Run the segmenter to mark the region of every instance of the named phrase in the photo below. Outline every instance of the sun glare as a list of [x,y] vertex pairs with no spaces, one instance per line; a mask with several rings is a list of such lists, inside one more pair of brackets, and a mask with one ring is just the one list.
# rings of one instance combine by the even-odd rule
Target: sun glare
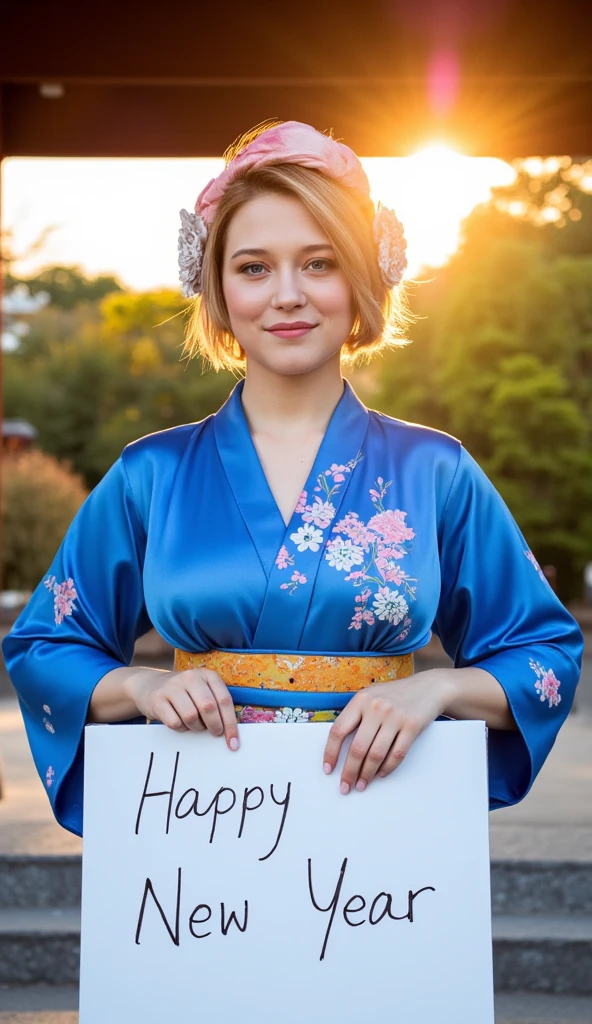
[[433,143],[406,158],[367,158],[362,160],[370,181],[373,200],[381,199],[384,204],[392,207],[403,224],[408,246],[408,262],[407,277],[417,276],[425,267],[437,267],[445,263],[458,247],[460,224],[476,205],[490,199],[492,186],[510,185],[516,179],[516,170],[499,158],[477,158],[464,156],[445,144]]
[[[3,228],[10,233],[10,247],[17,256],[24,254],[49,225],[55,227],[40,249],[15,263],[14,272],[25,277],[52,263],[79,264],[88,274],[113,273],[128,287],[141,290],[164,286],[178,287],[176,256],[180,208],[192,209],[197,194],[223,166],[222,159],[87,159],[7,158],[3,163]],[[408,277],[419,276],[423,269],[443,265],[458,246],[460,221],[479,203],[488,200],[492,186],[512,183],[517,172],[501,159],[464,157],[446,144],[434,142],[406,158],[361,158],[371,184],[372,198],[394,209],[403,225],[408,245]]]

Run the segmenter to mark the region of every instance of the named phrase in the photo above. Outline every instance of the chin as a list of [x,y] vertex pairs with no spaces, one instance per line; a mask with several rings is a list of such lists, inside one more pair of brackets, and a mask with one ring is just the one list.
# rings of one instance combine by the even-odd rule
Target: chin
[[[260,359],[254,353],[251,356],[251,360],[260,364],[269,372],[287,376],[310,374],[321,369],[329,362],[340,357],[341,347],[327,351],[311,351],[311,348],[303,345],[299,346],[293,344],[289,347],[279,348],[273,353],[267,352],[261,354]],[[250,355],[247,351],[247,361]]]
[[330,357],[311,359],[310,355],[306,356],[304,354],[286,353],[286,358],[275,360],[265,364],[268,370],[279,375],[290,376],[310,374],[321,369]]

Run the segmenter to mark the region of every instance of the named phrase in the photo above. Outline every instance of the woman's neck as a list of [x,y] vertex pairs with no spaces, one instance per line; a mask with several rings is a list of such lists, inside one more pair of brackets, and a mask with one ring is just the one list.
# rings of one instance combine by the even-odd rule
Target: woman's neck
[[242,396],[242,405],[252,435],[270,434],[288,437],[305,433],[324,434],[335,408],[343,394],[344,383],[339,364],[331,362],[309,374],[281,375],[270,371],[258,364],[248,366]]

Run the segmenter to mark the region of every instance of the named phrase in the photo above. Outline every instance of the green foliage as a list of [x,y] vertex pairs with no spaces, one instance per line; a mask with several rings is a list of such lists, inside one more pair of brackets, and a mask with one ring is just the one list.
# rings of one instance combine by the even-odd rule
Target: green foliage
[[33,450],[17,455],[5,456],[2,461],[3,531],[3,582],[6,589],[32,591],[49,567],[69,525],[87,493],[79,477],[71,473],[68,467],[37,450]]
[[199,361],[180,362],[183,339],[183,312],[187,304],[173,290],[141,294],[111,293],[94,305],[83,303],[70,310],[48,306],[30,318],[31,329],[17,352],[4,354],[5,417],[24,417],[37,428],[40,447],[57,458],[70,460],[75,471],[82,475],[88,488],[94,487],[127,443],[154,431],[200,419],[219,408],[235,381],[229,373],[203,373]]
[[87,278],[78,266],[51,266],[41,271],[32,278],[15,277],[9,271],[5,278],[5,290],[9,292],[16,283],[24,283],[28,286],[30,293],[34,295],[41,291],[48,292],[52,305],[69,310],[84,302],[97,302],[110,292],[123,290],[120,284],[112,275],[100,275],[93,278]]
[[415,309],[423,318],[413,330],[414,344],[386,357],[378,378],[379,389],[372,396],[373,403],[391,415],[422,422],[457,436],[494,482],[511,509],[540,563],[557,566],[560,592],[564,599],[580,597],[583,566],[592,558],[592,254],[564,254],[563,244],[554,252],[550,240],[565,237],[557,228],[535,228],[488,207],[477,209],[465,224],[464,244],[452,261],[418,289]]

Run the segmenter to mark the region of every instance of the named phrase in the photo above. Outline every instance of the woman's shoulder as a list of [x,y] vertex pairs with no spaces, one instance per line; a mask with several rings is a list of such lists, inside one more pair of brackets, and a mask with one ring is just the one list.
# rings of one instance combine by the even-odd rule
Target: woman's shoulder
[[145,435],[127,444],[123,450],[120,457],[125,476],[134,494],[148,494],[154,486],[160,486],[173,479],[180,463],[189,451],[209,436],[213,417],[209,416],[200,421],[178,425]]
[[128,462],[161,457],[174,456],[184,453],[187,447],[205,432],[207,432],[213,417],[209,416],[200,421],[177,425],[147,434],[127,444],[123,450],[124,461]]
[[398,418],[391,416],[377,410],[369,410],[371,422],[377,437],[382,436],[387,443],[402,446],[406,451],[417,450],[419,454],[424,456],[430,453],[446,458],[450,458],[455,464],[459,461],[462,446],[462,441],[453,435],[442,430],[419,423]]

